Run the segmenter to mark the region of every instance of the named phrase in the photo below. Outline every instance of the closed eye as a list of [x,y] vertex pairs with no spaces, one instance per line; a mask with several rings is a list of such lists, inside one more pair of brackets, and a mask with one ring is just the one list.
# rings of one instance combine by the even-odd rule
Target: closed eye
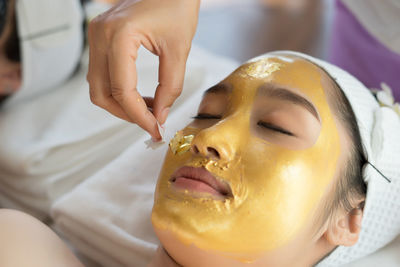
[[280,127],[266,122],[260,121],[256,124],[262,127],[276,132],[290,136],[295,136],[294,134]]
[[191,118],[201,120],[210,119],[219,119],[223,118],[219,115],[216,115],[204,113],[200,113],[195,116]]

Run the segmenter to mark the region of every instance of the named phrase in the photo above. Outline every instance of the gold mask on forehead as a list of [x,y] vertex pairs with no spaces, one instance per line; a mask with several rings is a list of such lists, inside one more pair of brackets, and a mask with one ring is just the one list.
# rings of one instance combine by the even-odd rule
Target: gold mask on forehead
[[[228,96],[229,101],[221,121],[206,128],[198,128],[193,123],[182,130],[178,139],[171,142],[171,149],[167,152],[157,185],[151,221],[158,236],[165,231],[173,235],[180,242],[187,245],[193,245],[203,250],[210,251],[245,262],[254,260],[263,253],[277,249],[289,243],[310,221],[329,185],[334,180],[340,149],[340,141],[334,118],[330,110],[321,80],[321,73],[316,66],[304,60],[296,59],[286,61],[276,57],[263,59],[243,65],[223,81],[232,85],[233,90]],[[251,129],[253,106],[258,97],[257,88],[266,83],[273,83],[296,89],[313,103],[317,110],[321,123],[321,128],[314,144],[304,149],[291,149],[256,136]],[[225,181],[230,185],[232,196],[223,200],[218,200],[206,197],[195,197],[189,192],[176,192],[171,186],[170,176],[181,166],[204,167],[216,177]],[[194,135],[191,145],[213,147],[220,153],[219,158],[210,158],[187,149],[182,153],[175,153],[180,141],[186,148],[188,143],[182,137]]]
[[278,70],[282,67],[282,63],[272,61],[267,58],[263,58],[261,59],[251,63],[244,67],[239,69],[238,74],[246,78],[246,76],[254,78],[262,79],[266,78],[272,74],[274,72]]

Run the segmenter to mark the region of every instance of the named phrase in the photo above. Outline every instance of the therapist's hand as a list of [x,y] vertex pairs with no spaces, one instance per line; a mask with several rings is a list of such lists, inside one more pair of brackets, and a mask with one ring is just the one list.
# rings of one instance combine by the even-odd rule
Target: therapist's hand
[[[186,62],[197,25],[200,0],[124,0],[106,12],[97,17],[89,24],[88,35],[90,50],[89,70],[87,77],[90,87],[90,96],[93,103],[105,109],[117,117],[137,124],[149,133],[155,139],[161,138],[157,125],[157,120],[161,125],[165,122],[170,108],[182,90]],[[136,65],[137,51],[141,45],[159,57],[159,70],[158,85],[155,91],[154,99],[150,98],[144,98],[137,92],[137,78]],[[154,112],[149,112],[149,108]]]

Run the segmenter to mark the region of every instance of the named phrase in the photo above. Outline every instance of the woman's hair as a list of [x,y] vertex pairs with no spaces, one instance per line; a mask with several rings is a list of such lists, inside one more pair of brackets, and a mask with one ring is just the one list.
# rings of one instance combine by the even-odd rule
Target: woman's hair
[[8,1],[4,0],[0,0],[0,35],[3,32],[5,24],[6,24],[6,17],[8,5]]
[[4,15],[2,24],[2,34],[4,34],[4,30],[7,24],[10,23],[10,30],[7,38],[4,45],[4,52],[7,59],[13,62],[20,62],[21,59],[20,54],[20,49],[19,44],[20,42],[18,34],[16,17],[15,10],[15,1],[11,1],[4,6],[3,15]]
[[[21,61],[20,50],[20,40],[18,34],[16,17],[15,12],[15,1],[10,2],[3,8],[6,8],[5,12],[3,20],[2,34],[4,34],[4,27],[9,21],[10,25],[10,30],[9,35],[6,40],[4,45],[4,49],[5,57],[10,61],[19,63]],[[4,101],[11,95],[0,95],[0,108]]]
[[20,40],[18,35],[17,24],[15,13],[11,12],[6,16],[11,16],[11,22],[10,20],[11,25],[11,29],[10,34],[7,39],[5,43],[4,51],[7,59],[13,62],[19,62],[21,61],[20,50]]
[[363,208],[364,202],[363,202],[357,207],[354,206],[356,201],[365,198],[367,187],[362,176],[363,166],[368,163],[363,147],[356,117],[349,101],[334,79],[324,70],[332,82],[334,89],[329,91],[331,101],[330,102],[333,112],[344,127],[350,140],[350,150],[344,167],[341,171],[338,181],[335,185],[333,191],[333,195],[326,205],[323,221],[324,222],[340,208],[341,208],[348,212],[355,208]]

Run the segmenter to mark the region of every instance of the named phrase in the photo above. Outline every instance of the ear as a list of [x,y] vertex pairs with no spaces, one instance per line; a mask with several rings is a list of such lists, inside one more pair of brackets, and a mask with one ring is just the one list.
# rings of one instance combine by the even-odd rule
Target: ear
[[352,246],[356,244],[358,240],[361,231],[361,227],[363,212],[364,201],[358,203],[357,207],[349,211],[342,210],[338,212],[337,216],[333,218],[327,230],[324,235],[326,239],[331,245],[336,246],[340,245],[345,246]]

